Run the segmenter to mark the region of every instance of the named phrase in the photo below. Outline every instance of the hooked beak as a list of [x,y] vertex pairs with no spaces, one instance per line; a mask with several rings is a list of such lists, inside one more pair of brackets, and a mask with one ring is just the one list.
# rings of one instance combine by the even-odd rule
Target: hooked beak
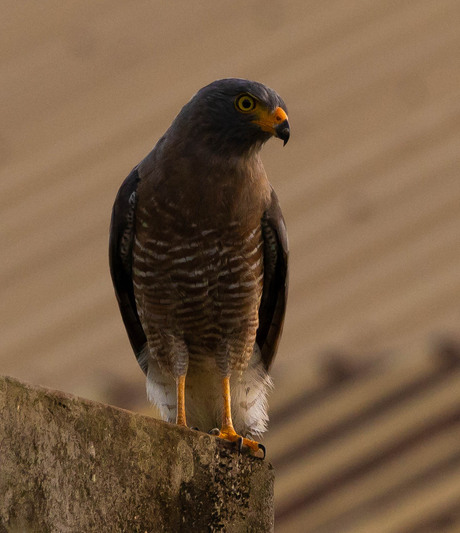
[[288,142],[290,135],[290,128],[287,115],[285,111],[281,107],[277,107],[273,112],[270,112],[265,109],[260,110],[257,117],[253,122],[259,126],[264,131],[270,133],[284,141],[284,146]]
[[283,140],[283,145],[284,147],[287,143],[290,137],[290,128],[288,120],[286,119],[280,124],[275,127],[275,135],[282,140]]

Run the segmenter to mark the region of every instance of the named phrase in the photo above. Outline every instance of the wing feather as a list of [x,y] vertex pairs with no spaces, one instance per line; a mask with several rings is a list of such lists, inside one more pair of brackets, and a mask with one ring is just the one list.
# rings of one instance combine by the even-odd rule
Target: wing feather
[[135,213],[137,201],[137,189],[140,177],[136,166],[131,172],[120,187],[113,207],[110,227],[109,256],[110,270],[117,300],[125,327],[133,350],[143,371],[146,372],[146,363],[143,353],[147,340],[139,318],[135,301],[132,274],[132,253],[135,231]]
[[286,226],[276,194],[272,188],[271,193],[271,202],[262,219],[262,231],[264,242],[264,281],[263,292],[259,309],[259,324],[256,341],[261,351],[262,358],[265,368],[269,369],[275,356],[283,328],[288,290],[288,246]]

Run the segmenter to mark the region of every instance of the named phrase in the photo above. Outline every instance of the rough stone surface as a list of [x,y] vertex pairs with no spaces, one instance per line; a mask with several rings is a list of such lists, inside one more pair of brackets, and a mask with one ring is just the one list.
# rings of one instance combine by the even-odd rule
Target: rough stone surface
[[175,532],[184,531],[269,532],[273,530],[273,470],[268,462],[239,453],[214,437],[109,406],[85,400],[63,393],[30,386],[9,378],[0,378],[0,532],[126,532]]

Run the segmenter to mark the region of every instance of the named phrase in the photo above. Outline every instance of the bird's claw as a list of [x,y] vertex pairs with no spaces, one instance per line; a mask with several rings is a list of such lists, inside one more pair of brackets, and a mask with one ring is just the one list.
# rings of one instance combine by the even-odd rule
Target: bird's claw
[[265,459],[266,454],[266,450],[265,446],[255,441],[247,439],[240,436],[236,441],[238,451],[240,454],[243,450],[243,448],[249,449],[252,456],[261,459]]
[[253,440],[243,437],[239,435],[232,429],[219,430],[215,428],[208,433],[214,435],[222,439],[236,444],[236,448],[240,454],[244,449],[249,449],[252,456],[262,459],[265,459],[266,451],[265,447],[261,444]]

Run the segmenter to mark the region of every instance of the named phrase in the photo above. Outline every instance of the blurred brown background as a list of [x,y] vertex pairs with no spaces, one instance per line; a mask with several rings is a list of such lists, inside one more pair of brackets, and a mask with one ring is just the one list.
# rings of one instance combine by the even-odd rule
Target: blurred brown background
[[4,1],[0,23],[0,172],[0,264],[1,298],[0,373],[128,408],[150,412],[144,396],[144,380],[128,342],[115,301],[108,270],[107,247],[110,212],[118,187],[133,166],[150,150],[183,104],[202,86],[217,78],[232,76],[252,78],[277,89],[288,105],[293,137],[287,146],[271,140],[262,156],[286,216],[291,246],[291,288],[285,331],[274,370],[276,389],[271,398],[272,426],[265,440],[277,473],[277,522],[279,532],[405,532],[460,531],[460,374],[456,347],[436,340],[457,335],[460,316],[460,5],[457,0],[383,1],[361,0],[217,2],[100,0],[18,2]]

